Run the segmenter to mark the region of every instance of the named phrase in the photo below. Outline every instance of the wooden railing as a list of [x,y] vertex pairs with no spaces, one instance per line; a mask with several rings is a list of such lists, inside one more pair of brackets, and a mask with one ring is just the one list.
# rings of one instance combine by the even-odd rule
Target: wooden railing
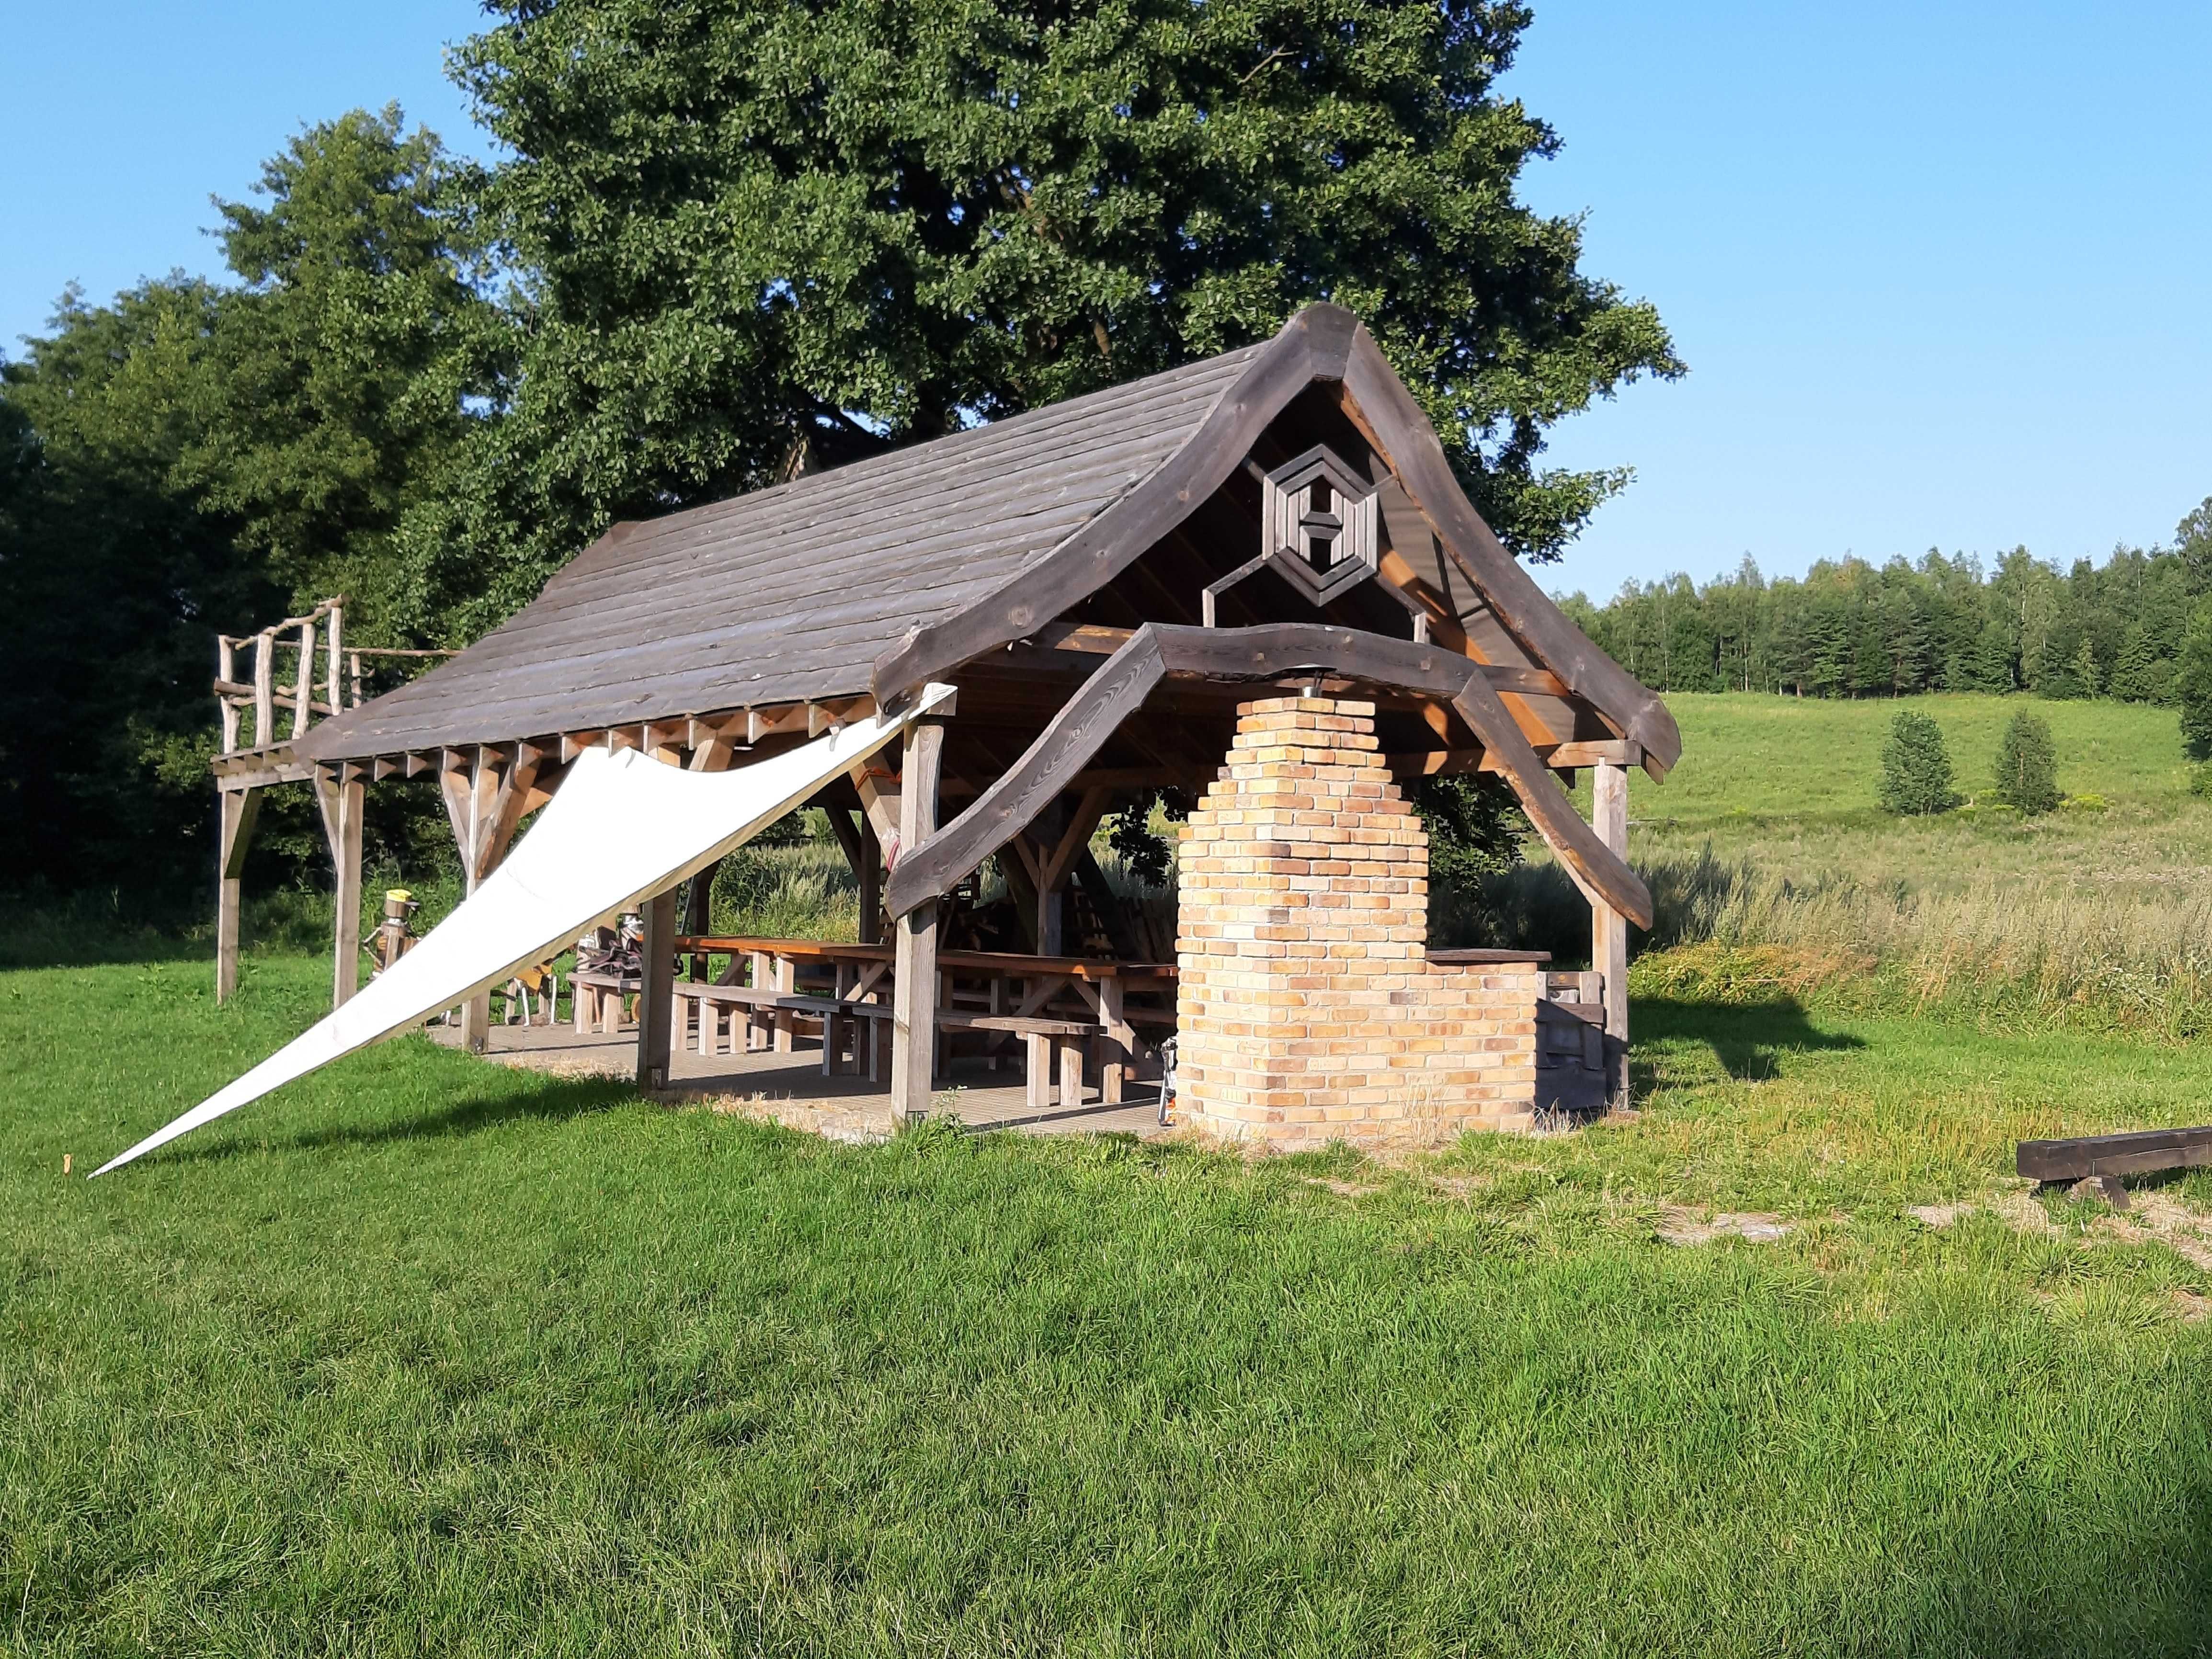
[[[345,597],[342,595],[320,602],[313,609],[247,635],[217,635],[217,671],[213,687],[222,714],[222,754],[266,749],[303,737],[316,717],[326,717],[362,702],[375,693],[365,682],[377,663],[388,659],[441,659],[457,653],[451,650],[349,647],[343,638]],[[237,653],[247,646],[252,647],[251,680],[240,679]],[[247,712],[252,714],[252,741],[243,741]],[[289,729],[280,732],[278,721],[284,712],[289,714]]]

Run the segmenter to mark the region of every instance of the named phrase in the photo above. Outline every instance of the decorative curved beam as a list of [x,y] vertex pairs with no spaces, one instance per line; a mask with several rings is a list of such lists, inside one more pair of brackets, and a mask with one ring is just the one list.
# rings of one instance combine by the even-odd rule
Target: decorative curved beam
[[1614,662],[1559,611],[1479,516],[1457,481],[1432,425],[1363,325],[1355,328],[1341,386],[1411,499],[1504,627],[1568,687],[1620,726],[1624,735],[1643,745],[1654,776],[1662,776],[1680,756],[1680,730],[1662,701]]
[[1303,307],[1226,391],[1196,433],[1148,477],[1011,582],[935,625],[916,629],[875,663],[872,676],[879,707],[886,705],[940,672],[1033,632],[1121,572],[1222,486],[1283,408],[1316,380],[1334,381],[1342,377],[1357,323],[1351,313],[1330,304]]
[[1494,757],[1531,819],[1585,893],[1649,928],[1653,913],[1649,889],[1579,816],[1498,698],[1482,666],[1448,649],[1326,624],[1284,624],[1233,630],[1151,624],[1142,627],[1079,690],[1016,763],[953,822],[901,858],[890,874],[884,897],[891,915],[899,915],[945,894],[1056,799],[1164,678],[1172,673],[1231,680],[1269,680],[1308,670],[1449,701]]

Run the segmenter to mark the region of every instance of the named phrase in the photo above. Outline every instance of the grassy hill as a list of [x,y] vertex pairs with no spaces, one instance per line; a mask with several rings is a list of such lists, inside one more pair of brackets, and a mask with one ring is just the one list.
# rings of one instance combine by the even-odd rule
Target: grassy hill
[[1931,715],[1942,729],[1962,794],[1985,792],[2003,726],[2023,708],[2050,723],[2061,758],[2060,784],[2069,793],[2097,793],[2114,800],[2172,805],[2186,795],[2187,769],[2173,709],[2109,702],[2057,702],[1971,694],[1858,701],[1680,693],[1666,699],[1683,734],[1683,758],[1662,785],[1637,772],[1631,779],[1631,815],[1693,825],[1738,815],[1808,817],[1863,813],[1875,807],[1881,750],[1892,720],[1901,708]]
[[[1652,886],[1660,914],[1638,970],[1651,986],[1747,981],[1889,1008],[1948,1006],[1963,1016],[2040,1027],[2055,1024],[2189,1041],[2212,1030],[2212,803],[2191,794],[2174,711],[2134,705],[1960,696],[1875,702],[1704,694],[1669,698],[1684,737],[1683,759],[1663,783],[1631,774],[1631,855]],[[1943,729],[1962,793],[1984,789],[2002,726],[2022,707],[2048,720],[2056,738],[2062,787],[2102,801],[2028,820],[2004,807],[1975,806],[1929,817],[1895,818],[1876,805],[1880,745],[1901,705],[1932,714]],[[1486,915],[1466,927],[1503,940],[1518,930],[1565,956],[1587,950],[1583,907],[1557,870],[1542,860],[1490,885]],[[1757,953],[1755,971],[1729,953]]]

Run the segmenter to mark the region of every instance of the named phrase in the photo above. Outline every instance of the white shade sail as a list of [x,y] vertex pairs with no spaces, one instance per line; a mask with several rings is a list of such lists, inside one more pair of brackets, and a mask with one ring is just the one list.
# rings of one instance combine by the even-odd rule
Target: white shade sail
[[555,797],[509,857],[441,924],[353,999],[243,1076],[93,1172],[105,1174],[343,1055],[404,1030],[503,981],[520,969],[539,962],[578,935],[696,872],[775,823],[836,777],[890,743],[913,718],[942,709],[953,695],[951,686],[932,684],[908,710],[855,722],[784,755],[717,775],[685,771],[633,751],[586,750],[570,767]]

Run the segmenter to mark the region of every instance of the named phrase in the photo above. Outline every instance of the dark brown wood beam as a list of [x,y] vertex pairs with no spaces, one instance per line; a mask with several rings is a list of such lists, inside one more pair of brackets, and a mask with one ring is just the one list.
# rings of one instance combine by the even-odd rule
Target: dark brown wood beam
[[1032,823],[1162,680],[1170,673],[1266,683],[1310,672],[1445,698],[1493,757],[1539,830],[1583,889],[1645,927],[1651,922],[1651,898],[1643,882],[1575,811],[1480,670],[1480,666],[1444,649],[1322,624],[1284,624],[1243,630],[1146,626],[1058,713],[1020,761],[923,848],[903,858],[893,872],[886,897],[893,915],[901,915],[946,892],[983,860]]

